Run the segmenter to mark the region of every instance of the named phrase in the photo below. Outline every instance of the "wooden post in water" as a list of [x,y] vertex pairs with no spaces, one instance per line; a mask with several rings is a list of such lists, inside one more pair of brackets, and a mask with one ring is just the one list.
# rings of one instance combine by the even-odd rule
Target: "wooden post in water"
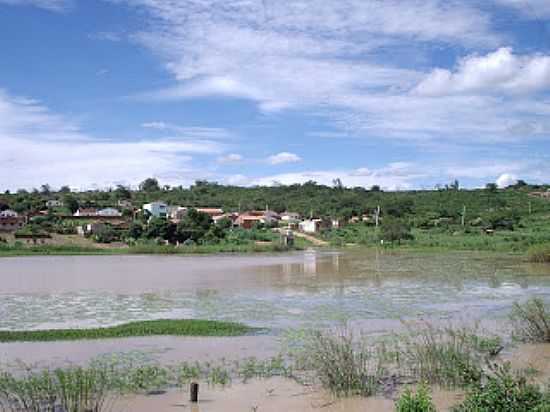
[[190,401],[193,403],[197,403],[198,401],[199,384],[195,382],[192,382],[190,386]]

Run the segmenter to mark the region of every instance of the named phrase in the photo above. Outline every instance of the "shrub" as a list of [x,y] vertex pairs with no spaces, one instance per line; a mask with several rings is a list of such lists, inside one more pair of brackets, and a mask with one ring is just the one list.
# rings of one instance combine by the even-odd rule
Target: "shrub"
[[407,388],[397,401],[396,404],[396,412],[436,412],[436,409],[431,397],[430,389],[427,385],[423,384],[418,387],[416,394]]
[[526,383],[525,378],[514,375],[511,371],[509,364],[499,366],[493,366],[493,372],[487,377],[487,381],[485,385],[478,385],[471,389],[463,403],[453,408],[453,412],[522,412],[531,411],[546,412],[550,411],[550,400],[548,395],[544,395],[538,386]]
[[539,298],[533,298],[523,304],[515,303],[510,317],[514,326],[514,337],[524,342],[537,343],[550,343],[550,312],[546,309],[543,301]]

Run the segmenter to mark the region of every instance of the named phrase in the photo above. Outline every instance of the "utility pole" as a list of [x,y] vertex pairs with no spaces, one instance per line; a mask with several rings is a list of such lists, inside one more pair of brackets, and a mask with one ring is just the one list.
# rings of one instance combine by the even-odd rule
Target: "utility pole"
[[466,205],[463,205],[463,211],[461,221],[462,226],[464,227],[465,225],[466,207]]
[[533,214],[532,213],[532,203],[530,200],[528,204],[529,211],[529,215]]
[[380,207],[379,204],[375,212],[375,225],[377,229],[379,225],[379,223]]

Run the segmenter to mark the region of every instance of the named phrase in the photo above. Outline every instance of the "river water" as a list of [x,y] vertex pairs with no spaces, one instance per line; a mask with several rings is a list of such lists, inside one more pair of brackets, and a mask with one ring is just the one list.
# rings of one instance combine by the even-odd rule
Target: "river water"
[[217,344],[215,339],[159,337],[102,341],[98,342],[14,343],[0,345],[0,362],[20,358],[31,361],[45,361],[50,358],[80,361],[84,357],[121,350],[151,350],[174,357],[195,348],[213,356],[212,348],[216,347],[220,356],[241,351],[264,354],[276,351],[273,337],[288,329],[331,326],[346,320],[372,334],[385,333],[400,327],[402,320],[460,321],[502,324],[514,302],[537,296],[550,302],[550,266],[525,263],[521,257],[470,252],[433,253],[391,252],[358,249],[346,251],[313,250],[284,254],[262,255],[186,256],[93,256],[0,258],[0,329],[10,330],[106,326],[137,320],[167,318],[194,318],[238,321],[250,325],[270,328],[269,336],[233,338]]

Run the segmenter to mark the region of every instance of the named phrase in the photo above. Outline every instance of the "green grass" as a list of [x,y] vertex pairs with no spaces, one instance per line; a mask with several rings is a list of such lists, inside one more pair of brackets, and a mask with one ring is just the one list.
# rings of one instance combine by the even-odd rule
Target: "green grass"
[[87,329],[63,329],[20,331],[0,331],[0,342],[45,341],[58,341],[99,339],[166,335],[173,336],[241,336],[260,330],[238,323],[191,319],[189,320],[157,320],[133,322],[111,327]]
[[550,243],[546,243],[548,244],[544,244],[533,246],[528,250],[528,260],[535,263],[550,263]]
[[131,246],[127,248],[98,248],[75,245],[34,245],[30,246],[20,245],[12,245],[0,244],[0,257],[32,256],[49,255],[65,256],[78,255],[126,255],[149,254],[179,255],[200,254],[231,253],[254,253],[281,252],[304,249],[305,245],[301,243],[292,248],[285,247],[276,242],[269,244],[258,244],[252,242],[243,244],[225,243],[175,247],[171,245],[152,245],[148,244]]

